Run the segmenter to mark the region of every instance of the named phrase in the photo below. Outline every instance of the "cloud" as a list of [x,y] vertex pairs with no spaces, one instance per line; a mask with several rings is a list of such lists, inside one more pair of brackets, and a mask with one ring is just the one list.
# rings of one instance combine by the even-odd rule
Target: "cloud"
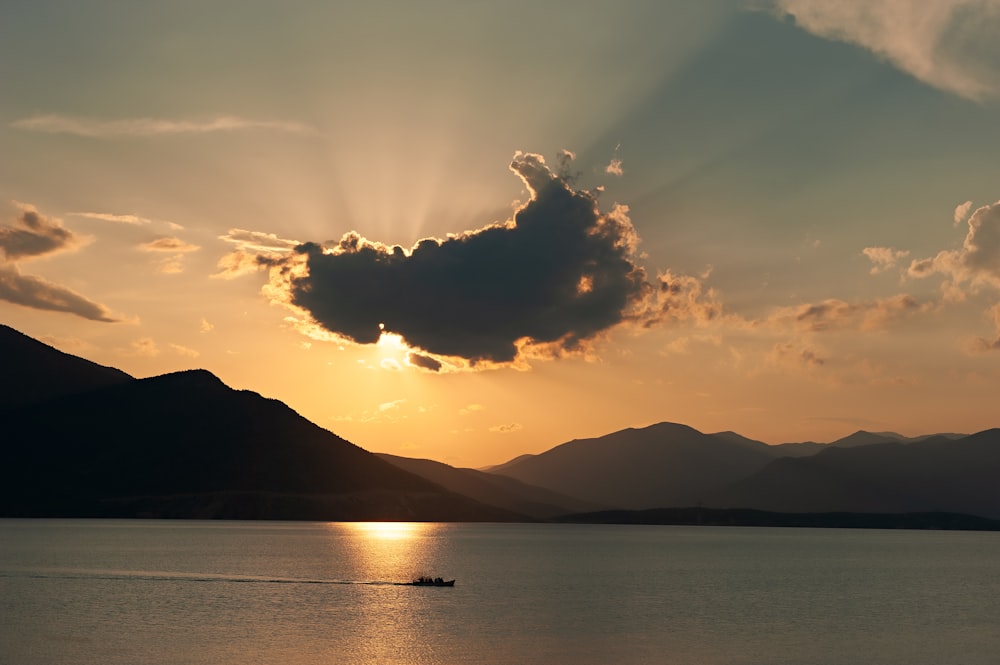
[[181,345],[173,343],[169,343],[168,345],[174,352],[185,357],[196,358],[201,354],[197,351]]
[[957,226],[967,219],[969,213],[974,203],[970,200],[956,206],[954,213],[954,224]]
[[199,330],[202,334],[210,332],[215,328],[214,324],[210,323],[206,318],[202,318],[200,323]]
[[435,358],[417,353],[412,352],[407,355],[407,362],[412,365],[417,367],[435,372],[440,371],[443,367],[443,363]]
[[779,13],[793,16],[797,24],[805,30],[822,38],[855,44],[869,50],[902,71],[931,86],[973,100],[995,96],[1000,89],[1000,42],[995,38],[1000,29],[1000,0],[796,0],[774,0]]
[[[625,206],[615,204],[610,211],[601,212],[594,194],[573,189],[566,175],[554,173],[539,155],[516,152],[509,168],[528,188],[531,197],[508,222],[436,239],[423,239],[410,249],[380,244],[349,231],[331,248],[310,241],[296,246],[291,254],[237,252],[222,258],[220,277],[265,267],[270,268],[270,281],[264,292],[272,299],[302,311],[329,332],[360,344],[375,344],[383,332],[399,334],[411,348],[421,351],[410,362],[425,369],[439,369],[428,359],[459,358],[474,366],[479,363],[511,363],[528,355],[550,357],[584,351],[588,343],[617,324],[644,323],[647,318],[666,320],[659,309],[700,290],[700,284],[688,283],[670,298],[664,296],[662,275],[658,286],[651,285],[635,257],[638,238]],[[564,171],[573,154],[563,150],[558,159]]]
[[484,411],[486,407],[483,404],[474,403],[466,406],[459,410],[459,415],[468,415],[472,413]]
[[65,134],[99,139],[149,137],[179,135],[199,135],[222,132],[249,131],[255,130],[297,134],[316,134],[315,129],[301,123],[277,121],[259,121],[228,115],[222,115],[196,121],[155,118],[132,118],[112,120],[101,120],[56,114],[41,114],[13,121],[11,127],[28,131],[55,134]]
[[5,261],[0,261],[0,300],[35,309],[68,313],[90,320],[104,322],[116,322],[122,320],[105,307],[70,289],[35,276],[22,274],[17,262],[77,249],[89,242],[90,238],[82,238],[63,226],[59,220],[42,215],[31,205],[13,202],[20,212],[8,226],[0,226],[0,249],[3,253]]
[[146,357],[154,357],[160,354],[160,350],[155,341],[149,337],[145,337],[134,340],[130,345],[129,354]]
[[94,321],[105,322],[116,322],[121,320],[105,307],[68,288],[47,281],[38,277],[20,274],[16,265],[0,266],[0,299],[16,304],[36,309],[69,313]]
[[934,303],[929,302],[921,303],[908,294],[900,294],[889,298],[868,301],[850,302],[838,299],[827,299],[820,302],[779,308],[768,317],[767,324],[779,327],[790,327],[801,332],[813,333],[852,329],[867,331],[884,329],[893,322],[907,315],[928,312],[934,308]]
[[638,318],[646,328],[671,320],[675,321],[690,320],[703,324],[718,318],[722,313],[722,303],[713,289],[705,290],[701,279],[693,276],[685,275],[675,275],[670,270],[658,275],[655,290],[645,303],[646,309]]
[[794,368],[816,369],[826,364],[827,360],[819,351],[793,342],[775,344],[770,353],[770,360],[777,365]]
[[868,247],[863,249],[862,253],[874,264],[869,273],[874,275],[894,268],[899,261],[909,255],[909,251],[901,250],[895,250],[891,248],[883,247]]
[[609,163],[604,169],[605,173],[617,176],[621,176],[624,174],[623,163],[619,156],[620,144],[615,149],[614,153]]
[[275,234],[234,228],[218,238],[224,241],[236,245],[237,249],[221,257],[216,265],[219,271],[210,276],[221,279],[232,279],[283,263],[286,256],[301,244],[297,241],[281,238]]
[[151,219],[129,214],[118,214],[91,212],[70,212],[68,215],[118,223],[137,225],[151,224]]
[[175,237],[161,237],[137,246],[141,251],[159,253],[171,253],[172,256],[161,258],[157,264],[157,272],[164,274],[178,274],[184,271],[185,265],[185,259],[184,254],[200,250],[199,246],[187,242]]
[[408,418],[407,414],[401,413],[401,407],[408,401],[405,399],[398,399],[396,400],[380,403],[375,409],[366,410],[358,415],[348,415],[334,416],[332,419],[339,422],[358,422],[362,423],[385,422],[397,422]]
[[76,249],[89,242],[90,238],[81,238],[62,225],[60,220],[41,215],[34,206],[17,202],[13,203],[21,212],[8,226],[0,226],[0,248],[9,262],[38,257],[62,251]]
[[508,433],[521,430],[524,427],[519,423],[509,423],[490,427],[488,431],[495,433]]
[[225,234],[218,238],[222,240],[237,245],[240,250],[262,252],[286,252],[292,250],[301,243],[299,241],[281,238],[275,234],[236,228],[232,228]]
[[199,250],[200,246],[194,245],[175,237],[162,237],[139,245],[139,250],[150,252],[158,252],[185,253]]
[[995,304],[987,310],[987,316],[991,319],[995,329],[995,334],[993,339],[989,339],[978,337],[972,339],[969,346],[969,350],[974,353],[983,353],[993,351],[1000,351],[1000,304]]
[[921,278],[941,273],[950,279],[943,287],[952,299],[961,299],[965,294],[959,290],[961,285],[968,283],[973,287],[988,286],[1000,289],[1000,200],[994,204],[980,207],[968,218],[968,230],[961,250],[943,250],[933,257],[912,260],[907,272],[910,277]]

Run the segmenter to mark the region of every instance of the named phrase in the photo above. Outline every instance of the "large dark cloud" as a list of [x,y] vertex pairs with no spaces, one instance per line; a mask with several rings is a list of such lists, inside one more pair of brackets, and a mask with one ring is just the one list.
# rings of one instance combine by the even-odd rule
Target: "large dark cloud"
[[[522,342],[568,351],[579,349],[585,341],[628,318],[651,291],[644,270],[633,261],[637,237],[623,205],[602,213],[593,194],[572,189],[565,178],[553,173],[539,155],[517,153],[509,168],[525,182],[532,196],[511,221],[444,239],[424,239],[409,251],[368,241],[354,233],[346,234],[334,248],[308,242],[298,246],[279,277],[288,302],[307,311],[323,328],[359,343],[375,343],[383,331],[397,333],[411,345],[430,354],[465,358],[470,361],[510,362],[517,357]],[[429,361],[419,365],[436,370]]]

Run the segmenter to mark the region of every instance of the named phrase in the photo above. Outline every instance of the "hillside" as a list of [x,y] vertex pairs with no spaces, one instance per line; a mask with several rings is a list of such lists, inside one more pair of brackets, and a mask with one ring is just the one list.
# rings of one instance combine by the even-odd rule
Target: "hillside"
[[73,355],[67,354],[21,333],[8,326],[0,324],[0,358],[4,372],[0,378],[0,404],[7,406],[17,406],[39,402],[56,397],[129,382],[135,379],[118,369],[103,366]]
[[940,511],[973,514],[995,519],[1000,518],[1000,491],[996,488],[1000,474],[1000,429],[992,429],[959,439],[941,435],[909,443],[892,442],[854,447],[830,447],[811,457],[778,459],[748,477],[706,497],[706,505],[780,511],[809,512],[851,511],[874,512],[905,512]]
[[10,516],[151,516],[174,517],[352,520],[377,519],[408,520],[504,520],[516,516],[457,495],[390,464],[302,418],[284,404],[249,391],[234,391],[205,370],[193,370],[119,384],[0,412],[5,428],[3,451],[5,461],[0,476],[0,514]]
[[403,469],[427,479],[449,490],[487,504],[540,519],[545,519],[576,512],[595,510],[601,506],[582,501],[542,488],[523,483],[513,478],[465,468],[456,468],[433,460],[408,458],[379,453],[379,457]]
[[740,437],[707,435],[687,426],[670,423],[661,423],[641,429],[627,429],[597,438],[570,441],[538,455],[520,457],[491,469],[491,473],[504,475],[589,502],[622,508],[642,508],[696,505],[710,491],[726,486],[761,469],[773,460],[773,453],[768,445]]

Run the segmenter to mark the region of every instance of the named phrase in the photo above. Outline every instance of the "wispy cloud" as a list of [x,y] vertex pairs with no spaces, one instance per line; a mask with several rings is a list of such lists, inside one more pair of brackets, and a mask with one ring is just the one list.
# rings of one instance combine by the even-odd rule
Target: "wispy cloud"
[[504,434],[521,430],[524,427],[519,423],[507,423],[509,424],[496,425],[489,428],[489,432]]
[[1000,40],[995,39],[1000,29],[1000,0],[775,0],[777,12],[793,16],[797,24],[809,32],[826,39],[847,42],[866,48],[902,71],[931,86],[974,100],[996,96],[1000,90]]
[[0,264],[0,300],[35,309],[70,313],[92,321],[115,322],[122,320],[114,315],[107,308],[66,287],[55,284],[36,276],[21,274],[15,265],[5,267]]
[[77,249],[89,242],[89,238],[80,237],[62,225],[61,220],[43,215],[34,207],[28,204],[13,202],[20,212],[9,225],[0,226],[0,252],[4,256],[0,263],[0,300],[35,309],[70,313],[92,321],[110,322],[121,321],[107,308],[68,288],[48,281],[40,277],[22,274],[17,263],[35,258]]
[[987,310],[986,315],[992,321],[995,331],[995,336],[991,339],[980,337],[973,338],[969,346],[970,350],[974,353],[981,353],[993,351],[1000,351],[1000,304],[996,304]]
[[175,237],[162,237],[142,244],[138,247],[143,251],[152,252],[191,252],[199,250],[200,247],[187,242]]
[[20,130],[54,134],[66,134],[99,139],[180,135],[199,135],[222,132],[255,131],[266,131],[296,134],[316,134],[316,129],[298,122],[254,120],[231,115],[222,115],[200,120],[181,120],[158,118],[132,118],[105,120],[58,114],[40,114],[13,121],[10,126]]
[[861,252],[874,264],[869,273],[874,275],[884,271],[893,269],[899,261],[909,255],[909,251],[903,250],[896,250],[892,248],[884,247],[866,247]]
[[926,313],[933,310],[937,303],[929,301],[921,302],[906,293],[877,300],[848,301],[832,298],[818,302],[778,308],[766,320],[767,325],[810,333],[815,333],[839,330],[852,330],[871,331],[885,329],[892,323],[908,315]]
[[135,215],[129,214],[119,214],[92,212],[71,212],[67,215],[112,222],[139,225],[150,224],[153,220]]
[[141,251],[157,253],[168,253],[172,255],[157,260],[157,272],[164,274],[175,274],[182,273],[185,268],[185,254],[199,250],[200,246],[189,243],[179,238],[173,237],[161,237],[142,244],[138,247]]

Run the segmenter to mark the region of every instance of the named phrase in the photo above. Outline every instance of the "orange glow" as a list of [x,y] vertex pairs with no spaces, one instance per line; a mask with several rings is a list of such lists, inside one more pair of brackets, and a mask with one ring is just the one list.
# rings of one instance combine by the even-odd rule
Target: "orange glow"
[[347,523],[348,527],[370,538],[384,540],[400,540],[409,539],[429,533],[434,525],[415,522],[358,522],[354,523]]

